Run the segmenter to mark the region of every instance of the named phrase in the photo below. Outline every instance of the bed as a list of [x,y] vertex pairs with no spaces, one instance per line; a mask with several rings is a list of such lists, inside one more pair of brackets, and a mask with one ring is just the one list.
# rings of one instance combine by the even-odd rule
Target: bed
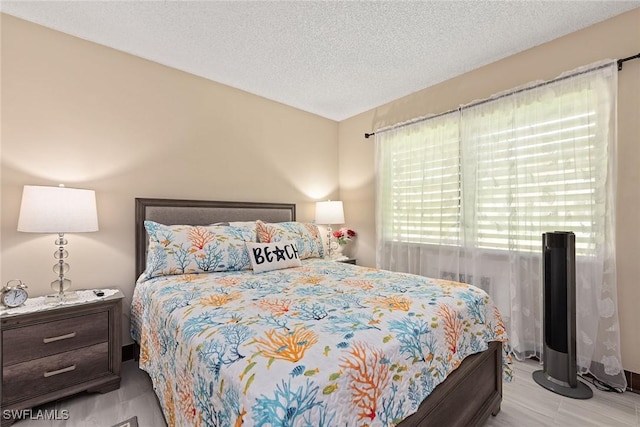
[[[149,374],[168,425],[220,426],[261,425],[332,426],[336,425],[463,426],[481,425],[500,410],[503,376],[509,380],[511,375],[507,338],[499,313],[485,292],[464,284],[395,273],[310,257],[300,261],[300,266],[256,273],[250,269],[194,274],[172,267],[164,274],[149,277],[147,262],[153,263],[148,235],[155,231],[148,224],[226,227],[238,235],[246,224],[260,220],[267,224],[295,222],[294,204],[225,202],[138,198],[136,202],[136,275],[139,279],[134,292],[131,317],[132,336],[140,347],[140,367]],[[200,255],[199,261],[208,260],[207,268],[225,263]],[[170,242],[164,235],[153,242]]]

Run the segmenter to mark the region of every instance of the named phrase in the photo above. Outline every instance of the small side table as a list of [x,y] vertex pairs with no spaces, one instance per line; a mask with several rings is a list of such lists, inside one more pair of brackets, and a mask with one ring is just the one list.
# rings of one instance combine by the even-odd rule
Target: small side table
[[[0,314],[2,351],[0,355],[0,366],[2,381],[1,409],[20,411],[84,391],[105,393],[120,388],[122,300],[124,296],[120,291],[111,291],[109,296],[98,298],[85,298],[73,303],[48,306],[38,305],[38,298],[30,299],[38,308],[21,307],[30,311],[18,313],[5,312]],[[11,424],[16,420],[2,416],[1,423],[3,427]]]

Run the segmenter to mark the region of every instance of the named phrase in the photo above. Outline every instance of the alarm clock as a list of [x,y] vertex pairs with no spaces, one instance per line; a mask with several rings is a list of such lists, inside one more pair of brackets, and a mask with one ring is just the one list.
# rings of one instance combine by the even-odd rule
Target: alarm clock
[[6,285],[0,290],[0,303],[4,306],[8,308],[14,308],[19,306],[23,304],[28,298],[28,294],[26,290],[27,286],[20,281],[22,280],[14,279],[8,281]]

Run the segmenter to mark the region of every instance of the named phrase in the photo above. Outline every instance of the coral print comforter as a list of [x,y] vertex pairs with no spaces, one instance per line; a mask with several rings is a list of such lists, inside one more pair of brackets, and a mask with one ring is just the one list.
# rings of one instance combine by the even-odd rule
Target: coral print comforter
[[469,355],[487,349],[489,341],[505,342],[505,379],[510,380],[510,366],[505,328],[496,308],[483,290],[464,284],[355,266],[332,261],[308,260],[300,267],[255,274],[251,270],[192,275],[161,276],[137,284],[132,305],[132,336],[141,344],[140,367],[149,373],[167,421],[172,426],[391,426],[416,411],[421,401]]

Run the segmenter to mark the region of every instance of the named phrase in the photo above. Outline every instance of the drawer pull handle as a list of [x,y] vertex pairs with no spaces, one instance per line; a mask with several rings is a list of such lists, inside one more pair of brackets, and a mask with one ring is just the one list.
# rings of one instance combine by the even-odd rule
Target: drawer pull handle
[[45,378],[64,373],[72,371],[76,369],[76,365],[72,365],[55,371],[48,371],[44,372],[44,376]]
[[76,336],[76,333],[74,332],[68,334],[55,337],[48,338],[44,338],[43,341],[45,343],[49,343],[61,340],[72,338]]

